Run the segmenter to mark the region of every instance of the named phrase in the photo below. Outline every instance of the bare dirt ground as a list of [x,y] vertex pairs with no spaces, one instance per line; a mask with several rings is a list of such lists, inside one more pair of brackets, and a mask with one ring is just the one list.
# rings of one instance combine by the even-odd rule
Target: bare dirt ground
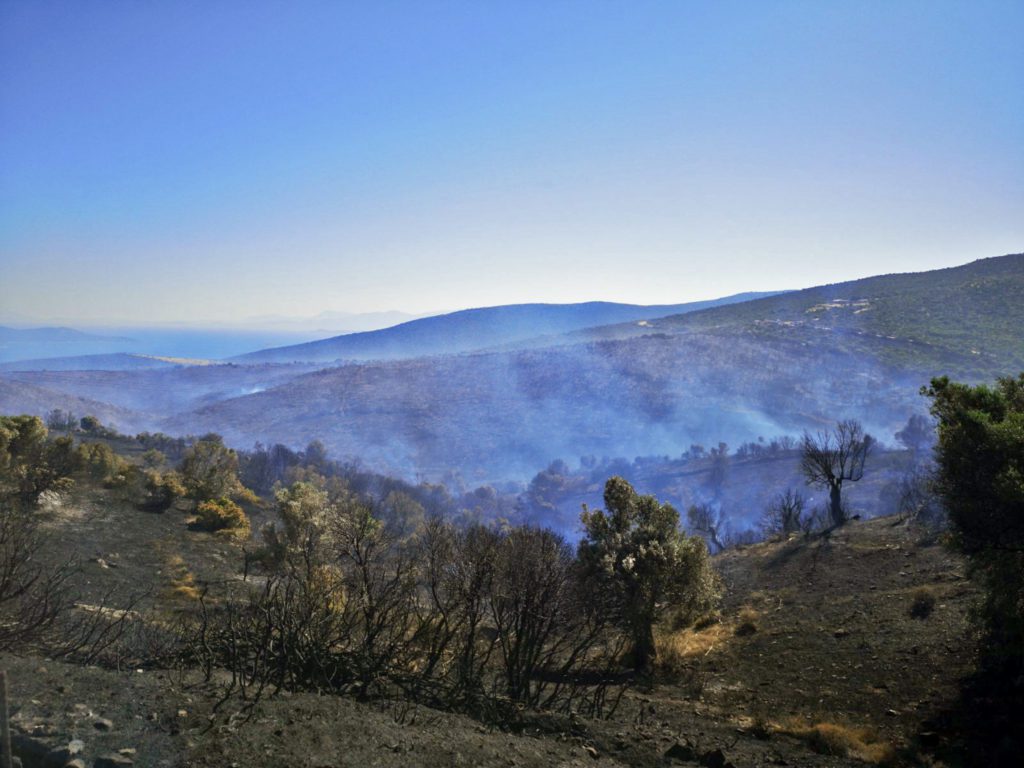
[[[483,724],[469,717],[391,702],[359,702],[346,698],[300,693],[264,699],[247,721],[230,717],[239,708],[231,701],[214,712],[216,693],[169,671],[81,667],[24,654],[0,657],[10,675],[14,732],[57,747],[80,738],[85,766],[104,754],[145,766],[309,766],[646,766],[702,764],[710,768],[759,765],[828,766],[923,762],[918,746],[935,747],[947,737],[928,723],[957,698],[958,681],[972,670],[974,641],[968,631],[967,612],[977,593],[964,576],[962,561],[938,544],[921,544],[920,533],[889,518],[855,522],[825,538],[750,546],[715,558],[726,587],[721,622],[696,631],[662,634],[661,647],[669,669],[653,687],[631,689],[610,721],[525,714],[517,724]],[[46,513],[53,540],[49,557],[81,557],[84,592],[96,601],[112,586],[122,595],[145,586],[152,602],[165,607],[187,603],[203,580],[240,579],[242,543],[186,529],[184,513],[150,514],[112,500],[106,491],[83,491]],[[927,616],[910,615],[922,589],[935,599]]]

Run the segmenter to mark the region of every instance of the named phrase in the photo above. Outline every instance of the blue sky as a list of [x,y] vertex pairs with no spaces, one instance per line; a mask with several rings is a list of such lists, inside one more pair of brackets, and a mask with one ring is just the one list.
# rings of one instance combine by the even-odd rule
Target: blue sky
[[677,302],[743,291],[799,287],[886,272],[929,269],[1024,249],[1024,3],[1017,2],[444,2],[5,2],[0,3],[0,319],[89,323],[244,322],[248,316],[393,309],[420,312],[526,301]]

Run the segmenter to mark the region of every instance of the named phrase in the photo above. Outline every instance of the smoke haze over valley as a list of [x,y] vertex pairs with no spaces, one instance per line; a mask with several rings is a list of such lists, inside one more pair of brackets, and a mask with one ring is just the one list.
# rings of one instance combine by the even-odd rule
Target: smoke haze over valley
[[527,480],[557,458],[577,464],[580,457],[680,456],[692,445],[738,444],[819,429],[842,417],[857,418],[885,442],[924,405],[916,389],[944,371],[979,381],[1023,366],[1024,256],[1014,254],[935,272],[880,277],[769,296],[742,296],[705,304],[647,308],[597,304],[573,306],[529,305],[462,312],[412,321],[393,328],[199,364],[167,357],[89,357],[4,366],[2,409],[43,414],[53,408],[95,412],[123,431],[159,430],[178,435],[218,432],[235,447],[281,443],[296,450],[321,440],[332,456],[410,479],[440,480],[455,473],[472,485]]

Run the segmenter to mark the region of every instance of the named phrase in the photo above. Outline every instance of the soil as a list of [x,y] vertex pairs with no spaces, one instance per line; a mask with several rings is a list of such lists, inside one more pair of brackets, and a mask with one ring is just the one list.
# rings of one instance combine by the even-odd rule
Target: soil
[[[593,766],[732,765],[845,766],[884,761],[918,763],[921,743],[934,747],[948,735],[929,732],[927,723],[956,700],[961,679],[972,673],[974,642],[966,615],[977,596],[959,558],[940,545],[922,540],[922,532],[888,517],[854,522],[826,537],[761,544],[727,552],[714,559],[726,586],[721,623],[675,635],[687,649],[652,687],[632,689],[609,721],[525,713],[520,723],[497,728],[460,715],[392,702],[360,702],[346,698],[295,692],[266,699],[244,719],[233,701],[215,710],[217,692],[165,670],[82,667],[21,653],[0,656],[10,678],[13,730],[56,747],[81,738],[87,766],[99,755],[134,749],[134,765],[171,767],[284,766]],[[109,491],[83,491],[44,512],[52,539],[50,558],[81,558],[85,598],[97,601],[112,588],[119,597],[146,586],[150,602],[166,609],[190,599],[182,584],[200,587],[204,580],[241,580],[242,542],[188,529],[184,512],[148,513],[112,499]],[[815,738],[810,728],[822,724],[857,736],[856,749]],[[916,619],[910,611],[922,588],[936,598],[930,614]],[[100,718],[112,721],[107,731],[94,726]]]

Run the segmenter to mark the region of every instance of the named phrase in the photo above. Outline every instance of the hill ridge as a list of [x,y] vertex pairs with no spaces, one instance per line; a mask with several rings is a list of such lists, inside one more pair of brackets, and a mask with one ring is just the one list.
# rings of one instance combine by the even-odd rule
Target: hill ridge
[[559,336],[568,331],[607,324],[611,321],[633,322],[686,311],[692,311],[717,304],[740,302],[763,296],[767,292],[748,292],[705,301],[678,304],[642,305],[603,301],[593,301],[565,304],[538,302],[470,308],[444,314],[414,319],[385,329],[342,335],[307,343],[267,349],[231,358],[235,362],[295,361],[380,360],[438,354],[467,352]]

